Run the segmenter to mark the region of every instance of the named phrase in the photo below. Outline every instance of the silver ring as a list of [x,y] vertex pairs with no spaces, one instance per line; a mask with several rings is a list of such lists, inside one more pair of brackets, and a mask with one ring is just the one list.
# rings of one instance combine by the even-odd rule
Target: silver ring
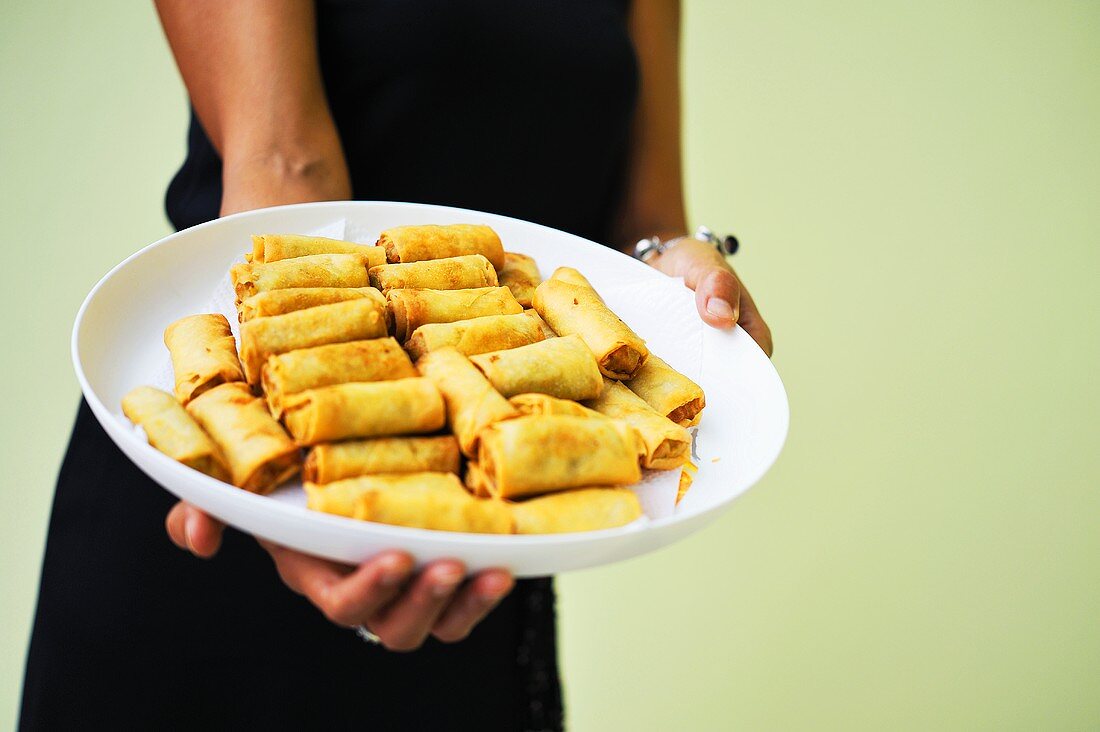
[[366,643],[374,645],[381,645],[381,638],[372,632],[365,625],[359,625],[354,628],[357,636]]

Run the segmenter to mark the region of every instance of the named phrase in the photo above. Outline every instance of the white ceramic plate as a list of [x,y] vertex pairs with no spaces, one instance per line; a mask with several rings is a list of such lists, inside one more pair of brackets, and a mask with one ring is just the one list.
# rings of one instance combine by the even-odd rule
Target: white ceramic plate
[[[620,253],[581,238],[529,222],[464,209],[388,202],[329,202],[271,208],[234,215],[173,234],[137,252],[110,271],[90,292],[77,315],[72,338],[72,353],[78,380],[94,413],[116,445],[148,475],[176,495],[237,528],[288,547],[335,560],[356,564],[386,548],[404,548],[421,562],[444,557],[461,559],[472,570],[501,565],[519,576],[539,576],[608,563],[652,551],[691,534],[709,522],[764,474],[778,456],[786,437],[789,415],[784,387],[770,361],[744,331],[721,332],[699,325],[690,292],[677,282]],[[227,285],[226,270],[249,247],[251,233],[343,233],[349,239],[372,244],[380,230],[405,223],[488,223],[500,233],[506,249],[534,256],[544,277],[563,264],[579,268],[607,300],[609,306],[646,339],[651,350],[699,382],[706,394],[707,406],[695,434],[694,461],[699,468],[693,487],[677,507],[672,505],[673,471],[654,475],[638,490],[648,517],[622,528],[590,532],[539,536],[498,536],[428,531],[359,521],[308,511],[297,483],[266,497],[246,493],[179,464],[150,447],[120,411],[122,395],[140,384],[164,385],[167,356],[161,336],[167,324],[185,315],[212,311],[214,294]]]

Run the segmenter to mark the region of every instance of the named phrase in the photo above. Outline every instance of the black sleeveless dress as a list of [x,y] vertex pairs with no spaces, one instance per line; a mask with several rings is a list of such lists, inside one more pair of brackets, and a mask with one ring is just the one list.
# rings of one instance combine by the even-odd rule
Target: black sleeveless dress
[[[56,489],[23,693],[21,729],[125,728],[154,729],[192,728],[489,730],[560,729],[562,710],[556,659],[553,589],[549,579],[524,581],[464,642],[448,645],[430,639],[418,652],[389,653],[330,623],[308,603],[282,585],[269,557],[250,537],[230,529],[215,560],[199,560],[172,546],[164,532],[163,520],[175,500],[123,457],[82,403]],[[333,0],[318,3],[318,33],[323,77],[349,163],[355,198],[456,205],[524,218],[605,242],[619,192],[637,83],[635,58],[625,26],[626,4],[612,0],[412,0],[365,2]],[[187,159],[168,189],[167,208],[172,224],[182,229],[217,217],[221,194],[221,163],[198,122],[192,118]]]

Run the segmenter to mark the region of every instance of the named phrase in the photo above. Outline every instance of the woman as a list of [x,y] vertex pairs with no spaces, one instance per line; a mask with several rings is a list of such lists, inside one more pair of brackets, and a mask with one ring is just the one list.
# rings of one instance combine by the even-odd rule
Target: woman
[[[680,179],[677,3],[643,0],[630,7],[612,0],[358,3],[296,0],[159,0],[157,7],[193,104],[188,157],[167,192],[168,215],[178,229],[234,212],[278,204],[351,198],[430,202],[486,210],[544,223],[629,250],[642,237],[678,238],[686,231]],[[24,728],[234,726],[409,729],[557,729],[562,717],[555,653],[552,588],[549,579],[517,582],[498,569],[467,578],[461,563],[442,559],[414,574],[409,555],[389,551],[353,569],[253,540],[170,498],[121,455],[82,404],[58,484],[26,677],[21,724]],[[713,246],[683,238],[650,263],[694,288],[701,317],[715,328],[741,323],[770,354],[770,334],[751,299]],[[166,513],[169,536],[185,553],[170,549],[157,528]],[[347,628],[370,629],[364,644]]]

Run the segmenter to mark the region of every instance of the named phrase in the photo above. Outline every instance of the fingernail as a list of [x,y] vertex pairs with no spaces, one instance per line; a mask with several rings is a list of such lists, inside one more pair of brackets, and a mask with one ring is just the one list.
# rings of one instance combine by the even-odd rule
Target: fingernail
[[707,312],[716,317],[728,320],[734,319],[734,313],[731,304],[722,298],[712,297],[707,302]]
[[193,537],[195,530],[194,524],[195,520],[194,518],[190,517],[185,520],[185,540],[188,550],[195,554],[195,547]]
[[463,574],[456,569],[437,570],[433,576],[433,581],[432,594],[437,598],[441,598],[447,596],[452,593],[454,589],[463,579]]
[[498,600],[507,594],[511,589],[513,584],[511,580],[503,577],[490,577],[482,580],[482,596],[489,600]]
[[389,555],[380,560],[382,568],[379,582],[384,586],[394,586],[404,581],[408,574],[408,568],[402,558],[394,555]]

